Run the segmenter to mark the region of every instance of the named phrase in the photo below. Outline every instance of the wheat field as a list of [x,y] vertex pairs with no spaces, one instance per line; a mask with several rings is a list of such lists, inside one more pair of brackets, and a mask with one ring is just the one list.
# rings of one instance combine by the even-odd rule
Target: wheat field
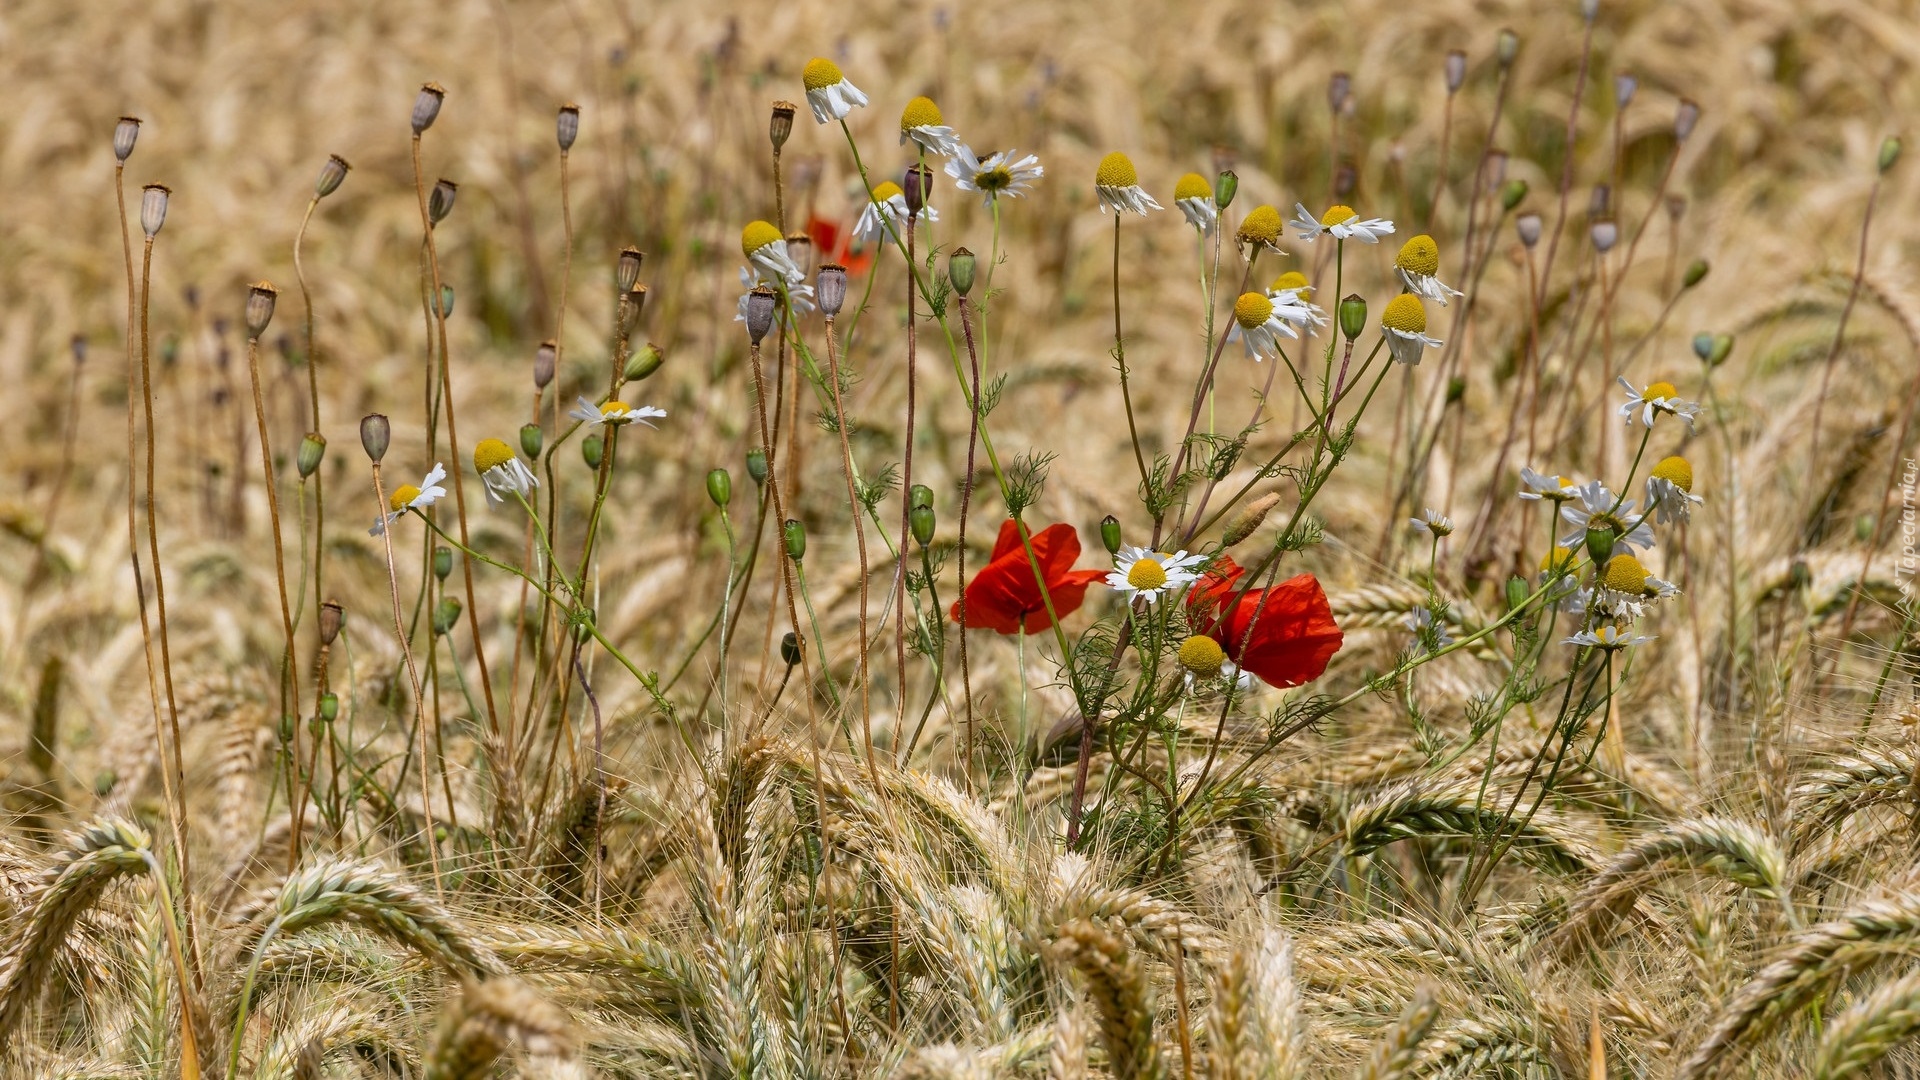
[[1920,1071],[1920,609],[1913,608],[1920,359],[1920,183],[1899,142],[1920,104],[1920,11],[1900,2],[1738,0],[1250,4],[489,2],[423,4],[20,2],[0,19],[0,719],[0,1074],[45,1077],[1207,1077],[1897,1077]]

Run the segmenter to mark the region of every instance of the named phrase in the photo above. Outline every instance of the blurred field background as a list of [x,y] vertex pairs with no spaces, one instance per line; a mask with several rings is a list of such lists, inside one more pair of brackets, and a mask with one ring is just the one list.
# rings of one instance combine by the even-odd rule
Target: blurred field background
[[[442,271],[458,298],[449,326],[462,439],[508,438],[527,417],[534,347],[553,332],[562,250],[554,108],[579,103],[582,133],[571,157],[576,252],[559,393],[566,404],[605,378],[617,250],[639,246],[652,296],[638,332],[668,356],[638,399],[670,412],[622,461],[606,541],[602,622],[648,666],[671,669],[717,602],[726,563],[700,477],[724,464],[742,490],[751,419],[744,334],[733,320],[740,225],[774,213],[766,123],[771,100],[803,100],[799,70],[812,55],[831,56],[874,103],[851,119],[876,179],[906,164],[895,121],[908,97],[930,93],[965,141],[1040,155],[1046,178],[1003,208],[1005,260],[989,310],[993,368],[1010,376],[994,425],[1002,447],[1058,453],[1039,519],[1075,523],[1096,562],[1095,522],[1110,512],[1143,529],[1110,357],[1109,228],[1091,192],[1096,161],[1124,149],[1167,211],[1126,229],[1121,292],[1145,443],[1172,446],[1203,354],[1197,247],[1170,199],[1180,173],[1238,170],[1236,217],[1255,204],[1326,206],[1339,168],[1354,170],[1354,207],[1436,235],[1449,274],[1493,104],[1495,33],[1510,27],[1522,40],[1495,145],[1551,222],[1583,25],[1575,3],[824,3],[289,3],[27,2],[0,16],[0,583],[0,766],[26,776],[24,734],[43,663],[56,652],[69,664],[63,783],[84,794],[151,738],[125,533],[123,284],[109,138],[119,114],[145,119],[126,184],[167,183],[175,194],[153,261],[160,518],[180,678],[270,688],[280,639],[239,322],[247,282],[267,278],[282,289],[265,370],[274,446],[288,454],[308,425],[291,246],[322,160],[339,153],[354,171],[314,216],[303,255],[313,293],[327,455],[329,592],[346,602],[367,672],[391,664],[384,562],[364,531],[377,509],[354,432],[364,412],[394,416],[393,477],[425,472],[420,416],[425,350],[406,112],[423,80],[446,86],[447,104],[424,142],[425,175],[459,182],[458,207],[437,232]],[[1751,769],[1814,739],[1899,735],[1891,717],[1829,711],[1824,694],[1860,699],[1885,655],[1899,527],[1898,461],[1910,454],[1920,331],[1920,173],[1902,166],[1881,184],[1863,278],[1812,455],[1806,437],[1856,255],[1880,142],[1920,115],[1920,10],[1895,1],[1602,2],[1579,129],[1568,240],[1578,247],[1590,186],[1610,182],[1623,231],[1654,218],[1616,308],[1623,343],[1653,328],[1676,268],[1705,257],[1712,273],[1679,300],[1628,374],[1699,391],[1696,331],[1735,333],[1738,346],[1713,379],[1723,410],[1688,446],[1708,502],[1665,570],[1695,597],[1630,684],[1626,744],[1697,786],[1689,806],[1770,793]],[[1490,482],[1503,499],[1518,466],[1593,473],[1619,390],[1551,349],[1547,369],[1588,382],[1562,444],[1488,475],[1510,406],[1524,272],[1509,220],[1499,238],[1463,354],[1464,393],[1422,489],[1428,504],[1471,521]],[[1404,584],[1425,555],[1391,543],[1408,508],[1387,508],[1389,400],[1322,503],[1328,543],[1304,557],[1332,590]],[[898,457],[904,287],[897,260],[883,263],[870,319],[851,343],[857,452],[877,463]],[[789,232],[811,217],[847,229],[858,207],[858,182],[835,129],[813,125],[803,105],[787,150]],[[959,484],[967,421],[942,355],[924,358],[916,477],[950,501]],[[1504,532],[1477,566],[1459,536],[1440,553],[1448,586],[1490,608],[1508,569],[1530,572],[1539,552]],[[845,521],[836,454],[804,405],[797,508],[809,521]],[[808,565],[833,628],[852,624],[852,539],[837,527],[816,529]],[[986,253],[989,219],[940,177],[941,235]],[[1704,110],[1670,181],[1683,212],[1653,206],[1682,97]],[[1842,664],[1836,626],[1868,550],[1878,559],[1852,660]],[[1384,299],[1396,243],[1349,251],[1348,283]],[[981,642],[975,677],[987,695],[1010,693],[1011,647]],[[516,584],[484,580],[490,632],[507,651]],[[1447,50],[1469,54],[1440,178]],[[1755,714],[1800,732],[1729,749],[1702,729],[1746,732]],[[478,546],[518,553],[519,529],[477,512]],[[1335,670],[1402,643],[1397,621],[1379,640],[1354,635]],[[1614,75],[1640,80],[1614,155]],[[1352,75],[1353,107],[1335,120],[1326,90],[1336,70]],[[998,511],[989,499],[969,540],[986,544]],[[1220,387],[1238,423],[1241,366]],[[574,457],[565,490],[580,499],[590,481]],[[1412,392],[1430,396],[1438,365],[1416,369]],[[705,659],[674,696],[698,700]],[[639,704],[637,690],[614,690],[610,713]],[[1459,682],[1424,687],[1442,711]],[[748,604],[770,602],[765,573]]]

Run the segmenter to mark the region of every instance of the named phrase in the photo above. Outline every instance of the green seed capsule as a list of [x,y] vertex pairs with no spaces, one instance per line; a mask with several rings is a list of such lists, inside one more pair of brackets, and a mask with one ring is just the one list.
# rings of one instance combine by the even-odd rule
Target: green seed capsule
[[1525,180],[1516,178],[1508,181],[1502,186],[1501,197],[1504,210],[1510,212],[1516,208],[1526,197],[1529,191],[1529,186]]
[[1108,515],[1100,522],[1100,533],[1103,543],[1110,555],[1117,554],[1122,542],[1122,533],[1120,523],[1116,517]]
[[327,723],[333,723],[337,718],[339,710],[339,701],[337,695],[331,692],[321,694],[318,705],[318,714],[321,720]]
[[462,612],[461,602],[455,597],[443,597],[435,607],[432,618],[432,626],[435,634],[442,635],[448,634],[457,622]]
[[326,439],[318,433],[309,433],[303,437],[297,455],[297,467],[299,475],[302,479],[309,478],[316,472],[324,457],[326,446]]
[[1693,288],[1706,278],[1710,270],[1710,263],[1704,259],[1696,259],[1688,265],[1683,277],[1683,286],[1689,289]]
[[543,431],[538,423],[529,423],[522,426],[520,430],[520,443],[523,453],[530,459],[537,461],[543,448]]
[[1238,187],[1238,176],[1233,170],[1223,170],[1217,175],[1215,187],[1215,201],[1217,209],[1224,211],[1234,200]]
[[909,521],[911,533],[914,539],[924,548],[930,544],[935,532],[936,521],[935,512],[930,505],[912,507],[909,512]]
[[635,353],[629,360],[625,369],[625,377],[627,381],[636,382],[644,380],[659,370],[664,362],[664,354],[655,344],[649,343]]
[[967,296],[973,286],[977,270],[977,257],[965,247],[960,247],[951,254],[948,261],[948,275],[950,283],[957,294],[963,297]]
[[1724,363],[1729,356],[1734,345],[1734,335],[1724,333],[1715,336],[1712,350],[1707,359],[1708,365],[1716,367]]
[[443,546],[437,546],[434,550],[432,558],[432,570],[437,579],[445,581],[452,571],[452,553],[449,547]]
[[1505,596],[1508,610],[1516,610],[1520,608],[1531,592],[1527,582],[1524,578],[1517,576],[1511,576],[1505,584]]
[[1358,338],[1364,330],[1367,322],[1367,304],[1364,298],[1356,294],[1351,294],[1341,300],[1337,309],[1340,331],[1349,342]]
[[596,470],[600,467],[603,455],[604,445],[603,437],[596,433],[587,436],[582,443],[582,451],[583,459],[588,467]]
[[933,506],[934,493],[929,486],[922,484],[914,484],[909,491],[909,508],[929,507]]
[[1604,566],[1612,554],[1616,536],[1610,528],[1590,528],[1586,530],[1585,545],[1589,554],[1596,566]]
[[806,550],[806,535],[803,523],[796,519],[789,519],[783,523],[783,534],[785,549],[789,557],[796,562],[803,560]]
[[1878,169],[1881,174],[1887,173],[1895,166],[1901,155],[1903,148],[1901,139],[1897,137],[1888,137],[1882,142],[1878,156]]
[[1712,332],[1700,331],[1692,339],[1692,348],[1697,358],[1704,362],[1709,362],[1713,351],[1715,336]]
[[764,485],[767,479],[769,470],[767,458],[763,450],[754,449],[747,452],[746,459],[748,472],[750,477],[756,485]]
[[732,491],[730,475],[725,468],[715,468],[708,473],[706,479],[706,489],[710,498],[716,506],[724,508],[730,503]]

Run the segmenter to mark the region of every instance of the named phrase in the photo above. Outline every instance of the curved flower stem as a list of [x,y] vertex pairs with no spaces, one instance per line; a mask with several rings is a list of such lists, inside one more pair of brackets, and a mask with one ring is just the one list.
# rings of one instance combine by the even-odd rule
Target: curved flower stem
[[871,745],[870,666],[868,642],[869,594],[869,569],[864,525],[861,519],[862,509],[855,486],[855,473],[847,419],[842,400],[842,382],[835,316],[827,315],[824,320],[827,343],[828,379],[836,428],[841,446],[843,473],[855,537],[858,563],[858,648],[856,677],[859,681],[864,744]]
[[1114,337],[1113,355],[1118,365],[1120,384],[1131,444],[1139,473],[1142,498],[1152,499],[1151,483],[1139,436],[1130,391],[1121,320],[1120,279],[1120,236],[1122,212],[1116,209],[1114,216],[1112,263],[1112,282]]
[[[391,541],[392,522],[385,522],[380,531],[388,576],[396,639],[401,649],[413,696],[414,708],[413,726],[408,737],[407,754],[411,756],[417,739],[420,744],[421,797],[425,830],[424,837],[437,893],[444,894],[438,859],[431,804],[431,789],[425,750],[422,686],[403,618]],[[380,462],[372,463],[372,478],[382,521],[389,504],[381,480]],[[397,800],[406,778],[406,766],[404,761],[391,798]]]
[[[248,367],[256,419],[263,478],[268,498],[278,595],[284,639],[281,667],[281,715],[288,717],[301,717],[293,619],[287,590],[277,485],[259,372],[259,339],[251,334],[247,340]],[[293,824],[289,845],[288,868],[290,873],[298,866],[301,847],[301,826],[306,801],[296,796],[291,786],[288,791]],[[289,750],[297,758],[298,724]]]

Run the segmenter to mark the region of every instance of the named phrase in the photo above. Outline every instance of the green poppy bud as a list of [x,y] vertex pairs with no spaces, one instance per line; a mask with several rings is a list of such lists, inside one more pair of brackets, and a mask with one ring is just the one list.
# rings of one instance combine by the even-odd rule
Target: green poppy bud
[[803,523],[796,519],[787,519],[782,528],[786,552],[790,558],[797,562],[803,560],[806,550],[806,535]]
[[1503,28],[1498,34],[1496,46],[1496,57],[1500,66],[1504,68],[1510,67],[1517,56],[1520,40],[1517,34],[1511,29]]
[[1516,208],[1526,197],[1529,191],[1529,186],[1525,180],[1516,178],[1508,181],[1502,186],[1501,195],[1503,210],[1510,212]]
[[1697,358],[1703,362],[1709,361],[1713,351],[1715,336],[1712,332],[1702,331],[1695,334],[1692,340],[1692,346]]
[[954,291],[963,297],[967,296],[973,286],[977,269],[977,257],[967,248],[959,247],[948,258],[948,277]]
[[1611,556],[1615,541],[1615,535],[1611,529],[1606,528],[1588,527],[1585,537],[1585,547],[1596,566],[1604,566]]
[[625,379],[630,382],[642,381],[654,374],[664,364],[664,353],[654,344],[648,343],[630,358],[625,369]]
[[1879,172],[1884,175],[1895,166],[1901,155],[1903,147],[1902,142],[1898,137],[1890,136],[1883,140],[1879,151],[1877,164]]
[[933,505],[934,493],[929,486],[922,484],[913,484],[909,490],[908,504],[910,508],[926,507],[930,509]]
[[1110,555],[1117,554],[1122,542],[1121,524],[1115,516],[1108,515],[1100,522],[1100,533],[1103,543]]
[[1729,356],[1735,341],[1733,334],[1722,333],[1715,336],[1711,352],[1707,359],[1709,366],[1716,367],[1724,363]]
[[913,506],[909,512],[909,523],[912,536],[923,548],[929,546],[935,533],[936,519],[935,512],[931,505]]
[[337,695],[328,691],[320,696],[318,704],[318,715],[321,720],[327,723],[332,723],[337,719],[339,708],[339,701]]
[[543,448],[543,433],[539,423],[529,423],[522,426],[520,430],[520,443],[523,453],[530,459],[537,461]]
[[437,635],[446,635],[458,621],[462,610],[461,602],[456,597],[443,597],[433,610],[432,623],[433,632]]
[[1337,311],[1340,330],[1348,341],[1356,340],[1364,330],[1367,322],[1367,304],[1364,298],[1356,294],[1351,294],[1340,301]]
[[1520,608],[1531,593],[1528,583],[1524,578],[1517,576],[1510,576],[1505,585],[1505,597],[1508,610],[1516,610]]
[[706,489],[710,498],[717,507],[726,507],[730,502],[732,492],[730,475],[725,468],[715,468],[708,473],[706,479]]
[[432,569],[435,576],[438,580],[445,581],[451,572],[453,563],[451,549],[445,546],[435,546],[432,557]]
[[588,467],[597,470],[600,466],[602,460],[604,447],[603,437],[598,433],[589,435],[582,441],[582,451],[583,459]]
[[284,744],[289,743],[293,740],[296,729],[296,717],[290,714],[283,714],[280,719],[277,732],[279,740]]
[[759,449],[748,450],[746,457],[747,469],[750,477],[756,485],[764,485],[768,477],[769,467],[765,452]]
[[1710,270],[1710,263],[1704,259],[1695,259],[1688,266],[1683,276],[1683,288],[1691,289],[1704,280]]
[[1214,197],[1217,209],[1224,211],[1231,203],[1237,194],[1238,182],[1237,174],[1231,169],[1220,171],[1216,180]]
[[375,465],[381,461],[390,444],[390,421],[385,415],[376,413],[364,416],[359,427],[363,449]]
[[325,437],[317,433],[309,433],[303,437],[297,455],[296,462],[299,476],[303,479],[311,477],[317,470],[324,456],[326,445]]

